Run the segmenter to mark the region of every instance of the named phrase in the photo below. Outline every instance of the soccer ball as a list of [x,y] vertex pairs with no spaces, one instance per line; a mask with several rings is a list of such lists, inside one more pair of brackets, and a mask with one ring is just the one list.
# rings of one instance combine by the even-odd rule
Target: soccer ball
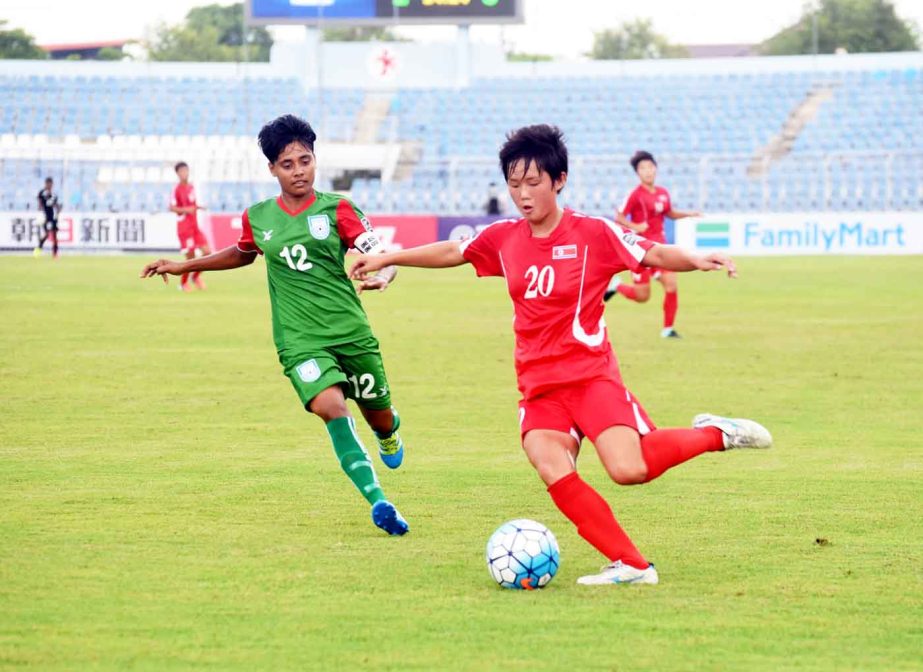
[[540,523],[527,519],[516,519],[503,524],[493,533],[487,543],[486,552],[487,566],[491,576],[499,585],[505,588],[531,590],[543,587],[548,584],[557,572],[560,562],[559,548],[555,537],[549,529]]

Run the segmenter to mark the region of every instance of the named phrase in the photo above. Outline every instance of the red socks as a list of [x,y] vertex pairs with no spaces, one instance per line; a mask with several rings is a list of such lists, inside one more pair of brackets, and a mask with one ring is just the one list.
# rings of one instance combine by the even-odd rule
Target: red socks
[[[649,564],[617,522],[610,507],[604,498],[583,480],[575,471],[548,486],[548,491],[556,506],[577,528],[578,534],[611,561],[620,560],[624,563],[640,569],[646,568]],[[669,469],[703,453],[723,450],[723,433],[713,426],[701,429],[665,429],[652,431],[641,438],[642,455],[648,470],[646,482],[652,481]]]
[[669,328],[673,327],[678,307],[678,292],[666,292],[664,296],[663,305],[664,320],[663,323],[664,328]]
[[655,430],[641,437],[641,451],[648,471],[645,483],[655,479],[671,468],[703,453],[724,450],[723,433],[715,427],[707,427],[702,429],[665,429]]
[[611,561],[620,560],[624,563],[640,569],[645,569],[649,565],[617,522],[607,502],[594,489],[581,479],[575,471],[549,486],[548,491],[554,502],[561,512],[576,525],[578,533],[595,548]]
[[618,285],[616,291],[626,298],[633,301],[637,301],[637,299],[634,286],[623,282]]

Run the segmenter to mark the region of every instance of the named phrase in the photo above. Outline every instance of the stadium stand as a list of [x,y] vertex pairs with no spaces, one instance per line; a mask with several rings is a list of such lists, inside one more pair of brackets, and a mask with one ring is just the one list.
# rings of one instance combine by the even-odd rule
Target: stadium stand
[[60,187],[70,210],[162,210],[173,179],[172,160],[197,153],[196,179],[207,182],[206,202],[214,209],[237,210],[273,191],[253,139],[263,121],[290,110],[314,122],[323,141],[347,144],[370,132],[363,111],[373,97],[385,115],[371,124],[372,139],[404,147],[394,171],[366,171],[320,177],[319,188],[345,188],[373,213],[477,214],[482,210],[488,183],[499,180],[495,156],[506,130],[529,123],[551,122],[565,129],[573,161],[566,199],[573,207],[593,212],[611,210],[634,180],[626,159],[637,148],[651,149],[661,162],[660,182],[669,186],[677,203],[710,211],[743,211],[920,209],[923,205],[923,73],[918,66],[888,69],[574,77],[478,78],[461,88],[403,88],[383,95],[349,87],[304,90],[297,79],[276,77],[221,78],[169,76],[0,75],[0,93],[5,101],[0,114],[0,201],[5,209],[34,209],[34,193],[44,175],[60,175]]

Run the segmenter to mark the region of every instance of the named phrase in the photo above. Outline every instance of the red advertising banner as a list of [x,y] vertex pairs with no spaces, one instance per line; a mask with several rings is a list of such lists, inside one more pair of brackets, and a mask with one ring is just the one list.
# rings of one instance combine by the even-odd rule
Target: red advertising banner
[[[431,243],[437,241],[437,216],[405,215],[373,216],[369,218],[387,250],[401,249]],[[241,214],[210,214],[210,227],[215,249],[219,249],[236,244],[241,232]]]

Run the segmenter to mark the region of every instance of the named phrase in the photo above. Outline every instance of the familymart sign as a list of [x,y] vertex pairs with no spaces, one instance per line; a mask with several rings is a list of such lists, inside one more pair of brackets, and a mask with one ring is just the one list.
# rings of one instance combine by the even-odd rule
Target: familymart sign
[[733,213],[712,215],[698,219],[687,219],[676,222],[676,244],[701,251],[725,251],[740,255],[807,255],[840,254],[862,255],[923,254],[923,212],[834,212],[830,213],[785,213],[771,214]]

